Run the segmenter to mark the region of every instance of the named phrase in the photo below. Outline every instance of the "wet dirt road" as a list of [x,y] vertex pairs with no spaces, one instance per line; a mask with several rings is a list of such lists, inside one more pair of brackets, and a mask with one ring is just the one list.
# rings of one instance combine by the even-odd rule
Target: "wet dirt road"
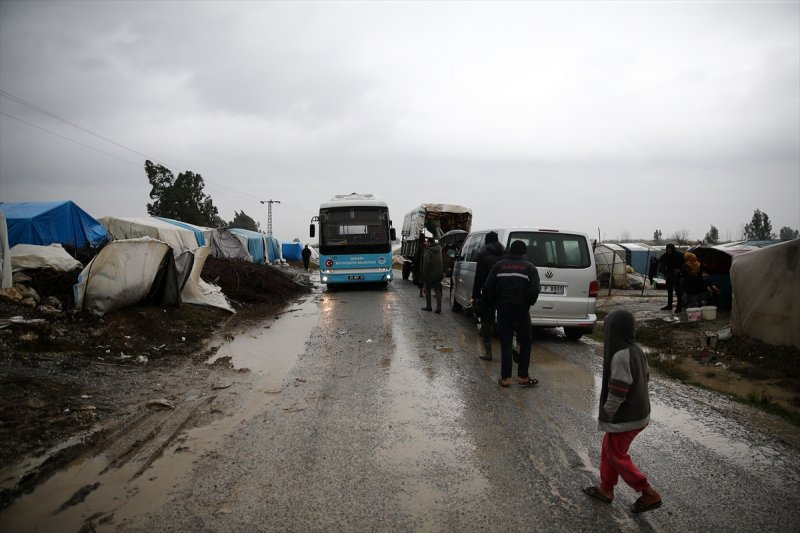
[[[138,435],[167,435],[134,454],[108,448],[103,455],[79,460],[0,513],[1,531],[77,531],[86,523],[97,531],[534,531],[686,531],[791,531],[800,529],[800,439],[795,429],[713,394],[654,378],[652,423],[635,441],[631,454],[665,497],[664,508],[638,517],[628,511],[636,495],[622,485],[612,506],[590,500],[580,489],[596,481],[601,436],[595,421],[600,369],[599,346],[590,340],[571,342],[554,333],[535,338],[533,374],[541,380],[536,389],[498,388],[499,361],[488,363],[477,360],[479,343],[472,319],[445,309],[441,315],[424,312],[415,287],[401,280],[389,288],[322,291],[291,307],[278,321],[255,325],[220,343],[218,357],[231,357],[235,366],[250,372],[226,373],[214,391],[198,390],[181,398],[163,417],[138,427],[131,423],[123,441],[135,440]],[[57,511],[72,496],[71,504]]]

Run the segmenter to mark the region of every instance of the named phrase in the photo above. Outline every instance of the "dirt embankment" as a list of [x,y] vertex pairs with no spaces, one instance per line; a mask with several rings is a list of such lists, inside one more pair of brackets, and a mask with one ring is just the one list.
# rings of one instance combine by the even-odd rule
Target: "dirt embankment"
[[142,305],[118,310],[100,318],[70,310],[74,306],[72,287],[80,271],[58,273],[48,269],[24,272],[23,286],[35,290],[40,306],[0,298],[0,404],[0,470],[25,457],[40,454],[55,444],[77,435],[86,434],[90,429],[122,412],[152,394],[154,375],[159,381],[178,380],[177,376],[198,373],[197,369],[181,370],[211,356],[203,350],[205,341],[216,332],[239,321],[254,317],[269,317],[290,301],[311,288],[307,276],[295,267],[274,267],[233,260],[208,258],[202,273],[203,279],[220,286],[237,312],[233,314],[221,309],[192,305],[169,307]]

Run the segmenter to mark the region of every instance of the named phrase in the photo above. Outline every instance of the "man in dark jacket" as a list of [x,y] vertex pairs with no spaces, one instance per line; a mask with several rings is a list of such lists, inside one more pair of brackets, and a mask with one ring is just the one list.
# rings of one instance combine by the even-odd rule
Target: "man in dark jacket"
[[658,508],[662,503],[661,496],[650,484],[646,475],[640,471],[631,459],[628,451],[633,440],[649,424],[651,411],[648,388],[649,368],[645,354],[635,342],[635,322],[632,314],[624,310],[615,310],[607,315],[604,321],[604,357],[598,420],[598,429],[605,432],[603,440],[600,464],[600,485],[583,488],[585,493],[606,503],[611,503],[614,498],[614,489],[620,477],[642,496],[635,501],[633,511],[638,513]]
[[684,262],[682,254],[676,252],[675,245],[671,243],[666,245],[665,253],[659,258],[659,262],[666,281],[666,286],[668,294],[668,304],[661,308],[663,310],[672,310],[673,290],[676,294],[677,302],[675,312],[681,312],[682,300],[682,295],[681,274],[683,270]]
[[501,347],[501,377],[498,382],[503,388],[512,384],[512,344],[515,333],[519,345],[518,368],[518,385],[529,388],[539,382],[529,376],[529,370],[531,350],[531,333],[530,307],[536,303],[540,290],[540,282],[538,272],[535,266],[525,259],[528,249],[522,240],[514,240],[509,249],[509,257],[499,261],[492,267],[482,291],[482,298],[487,300],[497,308],[497,318]]
[[483,341],[485,353],[479,359],[492,361],[492,333],[495,317],[495,308],[487,301],[481,299],[481,292],[489,273],[494,265],[504,256],[504,246],[499,242],[497,232],[491,231],[485,235],[485,244],[479,251],[477,255],[475,277],[473,286],[471,303],[478,313],[480,324],[480,330]]
[[441,313],[443,268],[442,251],[440,244],[435,241],[433,237],[428,237],[426,245],[422,257],[421,278],[424,283],[424,288],[426,304],[422,309],[426,311],[431,311],[431,291],[435,292],[436,304],[435,313]]
[[307,244],[306,244],[301,253],[303,264],[306,271],[309,269],[310,260],[312,253],[310,249]]

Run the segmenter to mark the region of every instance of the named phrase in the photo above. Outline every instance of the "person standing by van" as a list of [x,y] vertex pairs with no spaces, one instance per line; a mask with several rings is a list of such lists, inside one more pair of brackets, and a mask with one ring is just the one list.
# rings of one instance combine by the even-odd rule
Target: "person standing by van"
[[435,313],[441,313],[443,268],[442,249],[438,242],[432,237],[428,237],[426,246],[422,256],[421,277],[424,284],[424,288],[426,304],[422,309],[426,311],[431,311],[431,291],[435,292],[436,304]]
[[540,281],[537,269],[532,263],[526,260],[527,248],[523,241],[516,240],[511,243],[508,258],[500,260],[492,267],[482,291],[482,298],[488,300],[497,310],[498,327],[501,345],[501,378],[497,381],[501,387],[509,387],[512,382],[512,344],[515,333],[519,346],[517,384],[526,388],[538,384],[538,380],[529,376],[531,348],[531,330],[530,307],[536,303],[540,290]]
[[666,245],[665,253],[658,260],[665,278],[668,297],[667,305],[661,308],[663,310],[671,310],[673,301],[673,290],[676,294],[676,301],[677,303],[675,311],[679,313],[682,309],[682,296],[681,275],[684,266],[684,262],[682,254],[676,252],[674,244],[670,243]]
[[479,356],[481,360],[492,361],[492,334],[495,317],[495,309],[488,301],[481,298],[481,292],[489,273],[493,266],[504,256],[504,248],[498,239],[498,233],[491,231],[486,234],[484,246],[479,250],[476,261],[476,267],[471,300],[472,305],[477,308],[480,321],[481,335],[484,347],[484,355]]

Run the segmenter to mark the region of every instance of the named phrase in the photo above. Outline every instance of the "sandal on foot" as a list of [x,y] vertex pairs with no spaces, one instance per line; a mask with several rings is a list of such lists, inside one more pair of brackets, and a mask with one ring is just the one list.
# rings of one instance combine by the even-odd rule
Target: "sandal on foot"
[[511,379],[509,378],[505,379],[501,378],[499,379],[498,380],[498,384],[502,387],[510,387],[511,381]]
[[532,387],[538,384],[538,379],[530,377],[526,377],[526,381],[518,381],[519,386],[527,388]]
[[637,514],[652,510],[659,508],[662,504],[662,500],[657,501],[646,505],[643,501],[643,497],[639,497],[633,504],[632,511]]
[[588,495],[605,503],[609,504],[613,502],[613,497],[610,498],[600,491],[599,487],[595,486],[590,486],[582,489],[584,493]]

